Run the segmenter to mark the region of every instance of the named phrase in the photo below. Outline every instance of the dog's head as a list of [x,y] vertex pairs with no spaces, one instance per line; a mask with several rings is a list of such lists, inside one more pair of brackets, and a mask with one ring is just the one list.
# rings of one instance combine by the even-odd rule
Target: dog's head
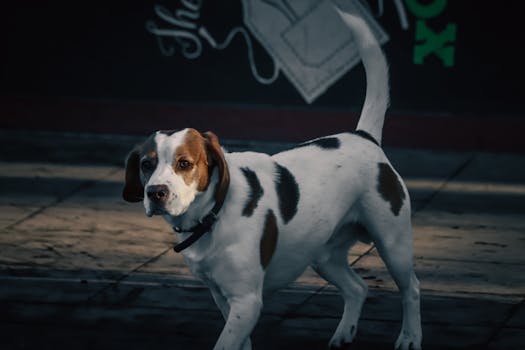
[[125,184],[123,191],[124,200],[131,202],[143,201],[147,216],[164,215],[179,216],[186,212],[198,194],[207,190],[214,170],[217,168],[219,177],[217,186],[221,187],[229,185],[229,175],[227,165],[217,137],[212,132],[200,133],[196,130],[191,128],[180,131],[159,131],[153,134],[141,145],[132,150],[128,156],[126,163]]

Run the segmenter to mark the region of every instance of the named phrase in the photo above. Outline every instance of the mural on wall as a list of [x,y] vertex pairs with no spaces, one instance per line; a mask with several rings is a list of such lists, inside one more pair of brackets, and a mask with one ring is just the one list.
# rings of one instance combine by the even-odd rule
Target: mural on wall
[[[5,2],[3,23],[11,30],[3,32],[5,49],[1,54],[0,93],[15,95],[54,96],[81,96],[107,99],[161,101],[190,104],[248,105],[301,108],[309,100],[313,108],[360,109],[365,82],[360,68],[352,68],[352,54],[342,55],[341,50],[351,50],[346,41],[349,34],[339,30],[339,20],[328,5],[351,6],[362,13],[384,43],[383,47],[391,69],[391,111],[397,113],[489,116],[494,115],[522,116],[524,55],[515,49],[511,54],[503,54],[523,41],[523,31],[519,31],[522,11],[517,1],[494,7],[490,2],[431,0],[146,0],[133,2],[107,1],[103,6],[89,6],[76,13],[75,3],[65,1],[39,2],[29,6],[24,2]],[[28,42],[38,31],[39,39]],[[487,26],[486,18],[491,18],[491,25]]]
[[336,0],[332,1],[307,0],[301,1],[271,0],[243,0],[244,20],[250,31],[275,60],[277,66],[308,103],[312,102],[349,70],[359,63],[359,56],[353,42],[352,35],[335,10],[334,5],[346,11],[359,14],[369,24],[381,44],[389,40],[387,35],[363,6],[357,1]]
[[[160,5],[155,5],[154,9],[157,19],[146,22],[146,29],[156,37],[161,52],[165,55],[181,54],[188,59],[197,59],[201,56],[204,44],[219,50],[227,48],[231,41],[237,34],[245,38],[251,71],[255,79],[262,84],[272,84],[281,71],[302,96],[307,103],[311,103],[347,72],[359,63],[359,57],[353,42],[352,35],[335,10],[334,6],[359,15],[368,23],[379,42],[383,44],[388,41],[388,36],[371,14],[359,0],[242,0],[244,25],[232,28],[225,40],[220,42],[207,30],[205,24],[199,23],[200,11],[203,4],[201,0],[181,0],[176,11],[171,11]],[[263,76],[259,73],[253,50],[252,38],[256,39],[273,59],[273,72],[268,76]],[[406,25],[406,17],[401,0],[396,0],[401,18],[402,25]]]

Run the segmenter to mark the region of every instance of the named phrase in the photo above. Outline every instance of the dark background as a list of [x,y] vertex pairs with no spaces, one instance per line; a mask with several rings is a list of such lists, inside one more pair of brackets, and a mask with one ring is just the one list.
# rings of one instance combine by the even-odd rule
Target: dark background
[[[361,64],[353,69],[309,106],[283,74],[272,85],[262,85],[253,78],[248,62],[245,42],[238,36],[226,50],[214,50],[204,41],[202,57],[190,61],[177,52],[172,56],[162,56],[155,37],[145,29],[148,19],[163,24],[153,11],[154,4],[161,4],[172,11],[181,7],[180,0],[168,1],[112,1],[108,2],[12,1],[3,3],[0,17],[2,25],[1,43],[0,102],[1,127],[8,129],[30,128],[35,129],[139,134],[166,127],[197,126],[222,131],[225,136],[234,138],[301,139],[321,133],[352,128],[364,98],[365,82]],[[385,14],[377,20],[391,37],[384,47],[391,69],[391,106],[386,126],[394,135],[385,137],[394,145],[416,147],[463,147],[493,150],[523,151],[525,146],[520,136],[525,120],[523,109],[524,46],[523,13],[519,2],[483,2],[471,0],[448,2],[445,10],[438,17],[427,20],[427,25],[439,33],[449,22],[457,25],[454,66],[446,67],[434,56],[429,56],[421,66],[413,63],[416,19],[406,6],[410,29],[403,32],[392,1],[385,1]],[[222,40],[234,26],[242,25],[242,10],[240,0],[216,1],[202,0],[201,18],[197,22],[204,25],[215,38]],[[256,44],[255,61],[263,76],[271,75],[272,61],[263,48]],[[282,121],[279,132],[272,133],[267,123]],[[376,11],[376,1],[370,1],[371,10]],[[259,124],[266,127],[259,131],[255,130]],[[297,130],[298,122],[304,130]],[[286,131],[294,125],[295,131]]]

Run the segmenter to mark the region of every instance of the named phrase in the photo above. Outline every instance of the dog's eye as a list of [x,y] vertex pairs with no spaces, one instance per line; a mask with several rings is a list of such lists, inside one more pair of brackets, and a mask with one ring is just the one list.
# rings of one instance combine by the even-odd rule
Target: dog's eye
[[177,165],[179,169],[183,170],[187,169],[191,167],[191,163],[188,160],[182,159],[178,161]]
[[141,167],[144,172],[149,172],[149,171],[153,170],[154,166],[152,161],[148,160],[143,160],[141,164]]

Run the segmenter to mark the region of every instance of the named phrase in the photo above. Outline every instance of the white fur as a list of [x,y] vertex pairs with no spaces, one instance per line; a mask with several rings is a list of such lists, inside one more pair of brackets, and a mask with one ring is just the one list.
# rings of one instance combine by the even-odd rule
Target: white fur
[[389,103],[388,66],[380,47],[365,21],[361,18],[340,11],[336,8],[338,13],[343,20],[351,29],[354,35],[354,39],[365,68],[367,81],[366,96],[357,129],[364,130],[370,133],[380,144],[382,139],[382,130],[385,113]]
[[[373,241],[400,290],[403,304],[403,321],[401,331],[395,345],[402,349],[420,349],[422,336],[419,309],[419,283],[413,271],[413,249],[410,213],[410,199],[403,183],[402,187],[406,197],[397,216],[392,211],[390,205],[378,192],[378,163],[390,164],[380,147],[355,134],[345,133],[332,136],[340,139],[339,149],[326,150],[314,145],[309,145],[270,156],[251,152],[225,154],[231,177],[229,191],[212,232],[205,235],[182,253],[193,274],[203,280],[210,290],[226,321],[225,326],[215,346],[215,350],[251,349],[250,334],[261,312],[263,294],[285,286],[299,276],[308,266],[312,266],[321,276],[338,287],[345,301],[343,316],[330,342],[335,347],[351,342],[355,335],[362,305],[366,297],[367,285],[348,265],[347,256],[349,247],[359,238],[351,223],[359,222],[367,228],[369,240]],[[171,165],[174,149],[184,138],[185,130],[169,136],[158,133],[155,138],[159,152],[159,165],[148,184],[167,184],[174,196],[165,218],[170,224],[189,228],[198,222],[214,205],[213,195],[219,178],[216,169],[206,191],[198,194],[193,186],[187,186],[173,171]],[[376,41],[363,21],[348,14],[342,14],[344,20],[353,29],[365,66],[368,84],[366,99],[359,126],[380,141],[384,115],[388,101],[388,87],[386,62]],[[279,210],[278,195],[275,183],[276,162],[292,173],[299,187],[300,196],[296,215],[285,224]],[[260,265],[260,244],[266,215],[269,209],[276,215],[279,235],[276,249],[266,270]],[[241,170],[244,166],[256,172],[264,193],[252,215],[248,217],[241,214],[249,194],[250,188]],[[188,235],[183,233],[179,238],[184,240]],[[145,206],[148,214],[148,201],[144,200]]]

